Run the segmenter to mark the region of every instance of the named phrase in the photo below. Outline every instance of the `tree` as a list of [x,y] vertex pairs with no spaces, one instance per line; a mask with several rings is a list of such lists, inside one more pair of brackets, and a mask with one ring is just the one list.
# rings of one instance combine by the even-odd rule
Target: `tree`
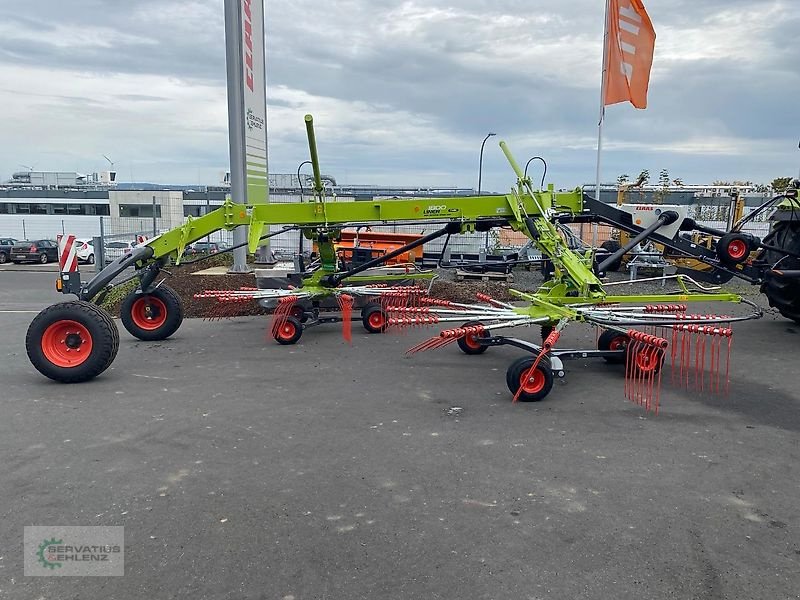
[[771,184],[772,189],[775,193],[780,194],[784,192],[788,187],[792,180],[792,177],[780,177],[773,180]]
[[680,178],[674,178],[672,182],[674,186],[679,187],[683,187],[684,185],[684,183],[682,179]]
[[643,185],[649,182],[650,178],[649,170],[645,169],[640,172],[636,182],[641,182],[637,185]]
[[617,181],[618,185],[621,185],[626,183],[630,180],[628,174],[622,174],[618,176]]
[[670,181],[668,169],[661,169],[658,180],[659,188],[655,193],[654,200],[657,203],[662,203],[668,196],[670,192]]

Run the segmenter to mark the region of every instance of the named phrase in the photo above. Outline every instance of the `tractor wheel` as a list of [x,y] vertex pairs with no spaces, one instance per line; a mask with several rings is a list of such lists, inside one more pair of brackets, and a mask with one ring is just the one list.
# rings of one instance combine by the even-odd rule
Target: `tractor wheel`
[[280,345],[291,345],[296,343],[301,337],[303,330],[303,326],[299,319],[292,316],[288,316],[278,330],[274,334],[274,338]]
[[548,395],[553,386],[554,379],[549,358],[545,356],[540,360],[535,371],[525,376],[537,358],[538,354],[520,357],[509,366],[506,375],[506,384],[515,397],[521,386],[523,388],[517,400],[525,402],[533,402],[542,400]]
[[164,284],[147,293],[133,292],[123,300],[120,310],[121,320],[126,330],[135,337],[144,341],[154,341],[166,339],[177,331],[183,321],[183,309],[181,299],[174,290]]
[[750,236],[738,233],[728,233],[721,237],[716,246],[717,253],[721,261],[725,264],[731,266],[742,263],[748,258],[752,249]]
[[[601,248],[607,251],[610,255],[618,251],[621,247],[620,243],[615,240],[606,240],[601,244]],[[619,271],[622,263],[622,258],[621,258],[608,266],[607,271]]]
[[[630,342],[629,336],[623,333],[611,330],[606,330],[599,336],[597,344],[598,350],[604,351],[615,350],[625,350]],[[610,364],[624,364],[626,360],[626,353],[619,356],[604,357],[605,361]]]
[[119,332],[112,318],[106,311],[91,303],[83,301],[70,301],[53,305],[40,312],[30,324],[26,337],[26,348],[29,359],[35,368],[46,377],[62,383],[75,383],[90,380],[105,371],[113,362],[119,347]]
[[366,303],[361,311],[362,323],[367,332],[372,333],[383,333],[388,328],[388,321],[386,312],[380,304],[373,302]]
[[[489,337],[489,335],[485,332],[482,334],[469,334],[456,340],[459,347],[465,354],[472,355],[478,355],[484,353],[488,348],[488,346],[480,344],[479,339]],[[461,326],[464,327],[481,325],[480,321],[470,321]]]
[[[800,279],[788,279],[767,272],[761,291],[767,296],[770,306],[774,307],[785,317],[800,323]],[[763,240],[764,244],[781,248],[794,253],[800,253],[800,222],[783,221],[775,224],[774,228]],[[800,259],[782,254],[773,250],[764,250],[759,259],[771,266],[777,264],[777,269],[795,270],[800,269]]]

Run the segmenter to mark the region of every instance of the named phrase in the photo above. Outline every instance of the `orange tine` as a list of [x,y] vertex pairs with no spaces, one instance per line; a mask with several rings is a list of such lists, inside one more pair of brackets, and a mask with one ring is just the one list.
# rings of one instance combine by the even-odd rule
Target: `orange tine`
[[678,330],[676,325],[672,325],[672,341],[670,350],[671,360],[671,382],[674,386],[675,378],[676,360],[677,350]]
[[[661,381],[662,371],[663,370],[659,369],[658,374],[658,378],[656,384],[655,400],[654,407],[654,412],[657,417],[659,412]],[[664,349],[659,349],[660,355],[659,353],[658,360],[660,361],[665,352]]]
[[[705,367],[706,345],[706,339],[709,335],[704,335],[701,340],[700,361],[700,391],[703,392],[705,391]],[[713,337],[713,330],[712,335]]]
[[728,345],[726,363],[726,374],[725,378],[726,386],[725,392],[726,396],[729,395],[730,379],[729,375],[730,369],[730,358],[732,349],[733,335],[732,331],[728,328]]

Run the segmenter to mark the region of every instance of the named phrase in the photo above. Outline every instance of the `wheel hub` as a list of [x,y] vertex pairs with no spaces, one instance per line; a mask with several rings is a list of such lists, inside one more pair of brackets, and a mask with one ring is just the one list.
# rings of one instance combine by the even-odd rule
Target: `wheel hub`
[[135,325],[147,331],[153,331],[164,325],[167,320],[167,308],[164,302],[159,298],[151,295],[147,295],[137,299],[133,304],[131,308],[131,317]]
[[40,348],[45,358],[57,367],[66,368],[75,367],[84,363],[91,356],[93,349],[93,343],[91,334],[85,325],[73,320],[66,319],[52,323],[44,332],[40,341]]
[[66,337],[64,342],[68,349],[74,350],[79,349],[83,342],[83,341],[78,333],[67,333]]
[[737,259],[742,258],[745,254],[747,249],[744,243],[738,240],[734,240],[729,244],[728,248],[728,252],[732,258]]
[[521,380],[521,386],[524,392],[529,393],[537,393],[544,387],[545,379],[543,374],[538,368],[531,371],[530,369],[522,373]]

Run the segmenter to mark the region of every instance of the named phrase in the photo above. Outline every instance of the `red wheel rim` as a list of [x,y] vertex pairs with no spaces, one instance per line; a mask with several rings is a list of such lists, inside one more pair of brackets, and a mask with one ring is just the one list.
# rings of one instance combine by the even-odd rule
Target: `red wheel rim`
[[134,301],[131,310],[131,316],[135,325],[141,329],[150,331],[155,330],[163,326],[167,319],[167,308],[165,303],[157,297],[151,296],[144,296]]
[[629,338],[625,335],[621,335],[613,338],[612,339],[609,344],[609,350],[624,350],[627,346],[629,342]]
[[729,255],[732,259],[737,260],[741,259],[746,255],[747,251],[747,246],[743,241],[734,239],[730,242],[727,249]]
[[296,328],[294,324],[290,321],[285,321],[278,330],[277,334],[280,339],[285,341],[290,340],[294,336],[296,332]]
[[646,350],[644,350],[637,353],[635,359],[635,364],[638,371],[648,373],[654,371],[658,368],[659,361],[654,352]]
[[88,360],[92,350],[92,336],[86,327],[80,323],[70,320],[62,320],[54,323],[47,328],[41,338],[41,349],[46,359],[56,366],[64,368],[76,367]]
[[465,343],[468,348],[475,350],[480,349],[481,345],[479,341],[479,336],[476,334],[467,334],[464,338]]
[[528,367],[520,376],[520,386],[524,393],[533,394],[540,392],[544,388],[545,382],[545,377],[541,370],[537,367],[531,374]]
[[368,317],[368,322],[371,327],[375,329],[380,329],[384,327],[385,323],[385,317],[382,311],[373,311]]

